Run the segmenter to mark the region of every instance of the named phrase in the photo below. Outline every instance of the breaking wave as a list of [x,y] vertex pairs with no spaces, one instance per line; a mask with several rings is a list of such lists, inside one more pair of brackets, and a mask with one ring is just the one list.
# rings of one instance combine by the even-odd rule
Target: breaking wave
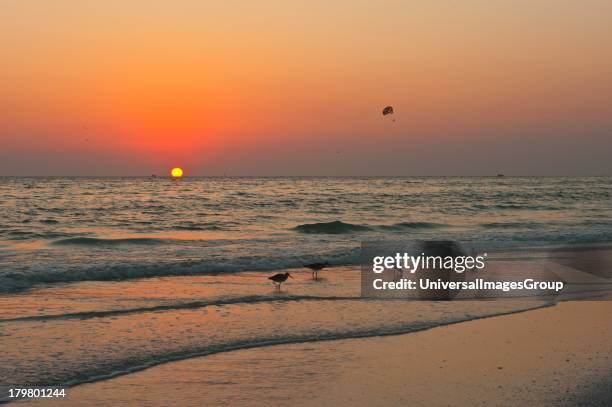
[[271,271],[300,268],[307,264],[315,262],[328,262],[334,266],[359,264],[359,247],[344,251],[329,252],[318,254],[290,255],[282,257],[256,256],[247,256],[235,258],[204,259],[199,261],[190,261],[142,264],[138,263],[108,264],[52,269],[54,268],[22,271],[7,271],[0,274],[0,292],[9,292],[22,291],[41,284],[66,283],[84,281],[116,281],[145,278],[169,276],[214,275],[244,272],[249,271]]

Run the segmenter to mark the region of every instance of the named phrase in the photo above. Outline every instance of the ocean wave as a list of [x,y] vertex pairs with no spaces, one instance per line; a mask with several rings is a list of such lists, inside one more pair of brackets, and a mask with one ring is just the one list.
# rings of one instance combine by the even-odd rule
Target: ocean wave
[[[49,386],[72,386],[104,380],[144,370],[161,364],[198,357],[247,349],[251,349],[286,344],[294,344],[362,338],[388,336],[413,333],[439,327],[481,319],[524,312],[555,305],[554,303],[540,303],[536,305],[525,306],[506,311],[473,316],[474,315],[466,315],[447,320],[423,321],[413,322],[388,326],[335,332],[323,332],[315,334],[276,336],[233,341],[158,354],[151,354],[140,356],[135,355],[126,360],[120,360],[97,367],[81,371],[72,371],[69,376],[62,378],[58,377],[56,382],[49,382],[49,378],[45,378],[45,383],[29,383],[30,386],[44,385]],[[6,398],[0,400],[0,402],[6,402]]]
[[22,241],[44,239],[54,239],[72,236],[71,234],[59,231],[46,231],[36,232],[28,230],[10,230],[6,232],[0,232],[0,235],[5,235],[9,240],[16,241]]
[[106,246],[129,245],[155,245],[167,243],[168,239],[152,238],[128,238],[108,239],[84,237],[76,237],[53,241],[51,244],[57,246],[72,245],[95,246]]
[[206,259],[198,261],[187,261],[171,263],[133,264],[112,264],[94,265],[87,267],[76,267],[65,269],[51,269],[28,272],[14,271],[5,271],[0,274],[0,292],[13,292],[22,291],[43,284],[67,283],[85,281],[116,281],[145,278],[169,276],[214,275],[252,271],[271,271],[300,268],[307,264],[315,262],[327,262],[334,266],[359,264],[359,247],[344,251],[335,251],[317,254],[289,255],[282,257],[256,256],[247,256],[230,259]]
[[366,225],[346,223],[341,221],[333,221],[329,222],[324,222],[298,225],[292,229],[298,232],[308,234],[348,234],[357,232],[377,230],[384,231],[400,231],[408,229],[431,229],[447,227],[449,225],[438,223],[417,221],[411,222],[401,222],[389,225]]
[[317,301],[358,301],[367,300],[361,297],[339,296],[315,296],[301,295],[271,296],[253,295],[240,297],[193,301],[159,305],[147,307],[139,307],[111,310],[89,311],[59,314],[37,315],[30,316],[0,319],[0,323],[35,321],[61,320],[66,319],[83,319],[100,318],[131,314],[175,310],[203,308],[213,306],[217,306],[280,302]]
[[397,231],[408,229],[432,229],[448,227],[448,225],[439,223],[427,222],[401,222],[391,225],[382,225],[377,227],[378,229],[387,230],[399,230]]
[[213,231],[220,230],[224,229],[221,226],[213,224],[189,224],[187,225],[175,225],[170,228],[172,230],[177,230],[198,231]]
[[554,211],[566,209],[559,205],[532,204],[526,203],[518,203],[503,202],[499,203],[484,204],[478,203],[472,204],[471,209],[474,210],[530,210],[537,211],[535,210]]
[[496,229],[517,228],[536,228],[542,225],[535,222],[509,222],[505,223],[501,222],[492,222],[490,223],[483,223],[479,226],[486,228]]
[[293,229],[298,232],[308,234],[344,234],[370,230],[371,228],[367,226],[347,223],[340,221],[333,221],[329,222],[325,222],[306,224],[302,224],[295,227]]

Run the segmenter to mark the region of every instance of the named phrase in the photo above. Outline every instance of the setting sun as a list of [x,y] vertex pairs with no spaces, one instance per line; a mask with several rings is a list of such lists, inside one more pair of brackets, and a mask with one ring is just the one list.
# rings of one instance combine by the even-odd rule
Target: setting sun
[[171,170],[171,176],[175,178],[180,178],[183,176],[183,172],[182,168],[178,167],[176,167]]

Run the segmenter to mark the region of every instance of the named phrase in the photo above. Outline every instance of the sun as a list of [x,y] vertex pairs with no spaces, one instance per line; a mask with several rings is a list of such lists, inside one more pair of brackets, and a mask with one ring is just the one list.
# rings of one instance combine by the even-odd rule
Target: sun
[[171,172],[171,176],[175,178],[180,178],[183,176],[183,172],[182,168],[178,167],[174,167],[176,168],[172,168]]

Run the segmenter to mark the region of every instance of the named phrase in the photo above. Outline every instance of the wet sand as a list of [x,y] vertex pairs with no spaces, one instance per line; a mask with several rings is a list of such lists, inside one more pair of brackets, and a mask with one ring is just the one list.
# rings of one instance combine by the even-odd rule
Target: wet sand
[[612,301],[564,302],[553,307],[450,325],[405,335],[274,346],[231,352],[170,363],[116,378],[71,388],[67,399],[24,403],[38,405],[160,405],[339,405],[435,405],[576,405],[603,406],[612,404]]

